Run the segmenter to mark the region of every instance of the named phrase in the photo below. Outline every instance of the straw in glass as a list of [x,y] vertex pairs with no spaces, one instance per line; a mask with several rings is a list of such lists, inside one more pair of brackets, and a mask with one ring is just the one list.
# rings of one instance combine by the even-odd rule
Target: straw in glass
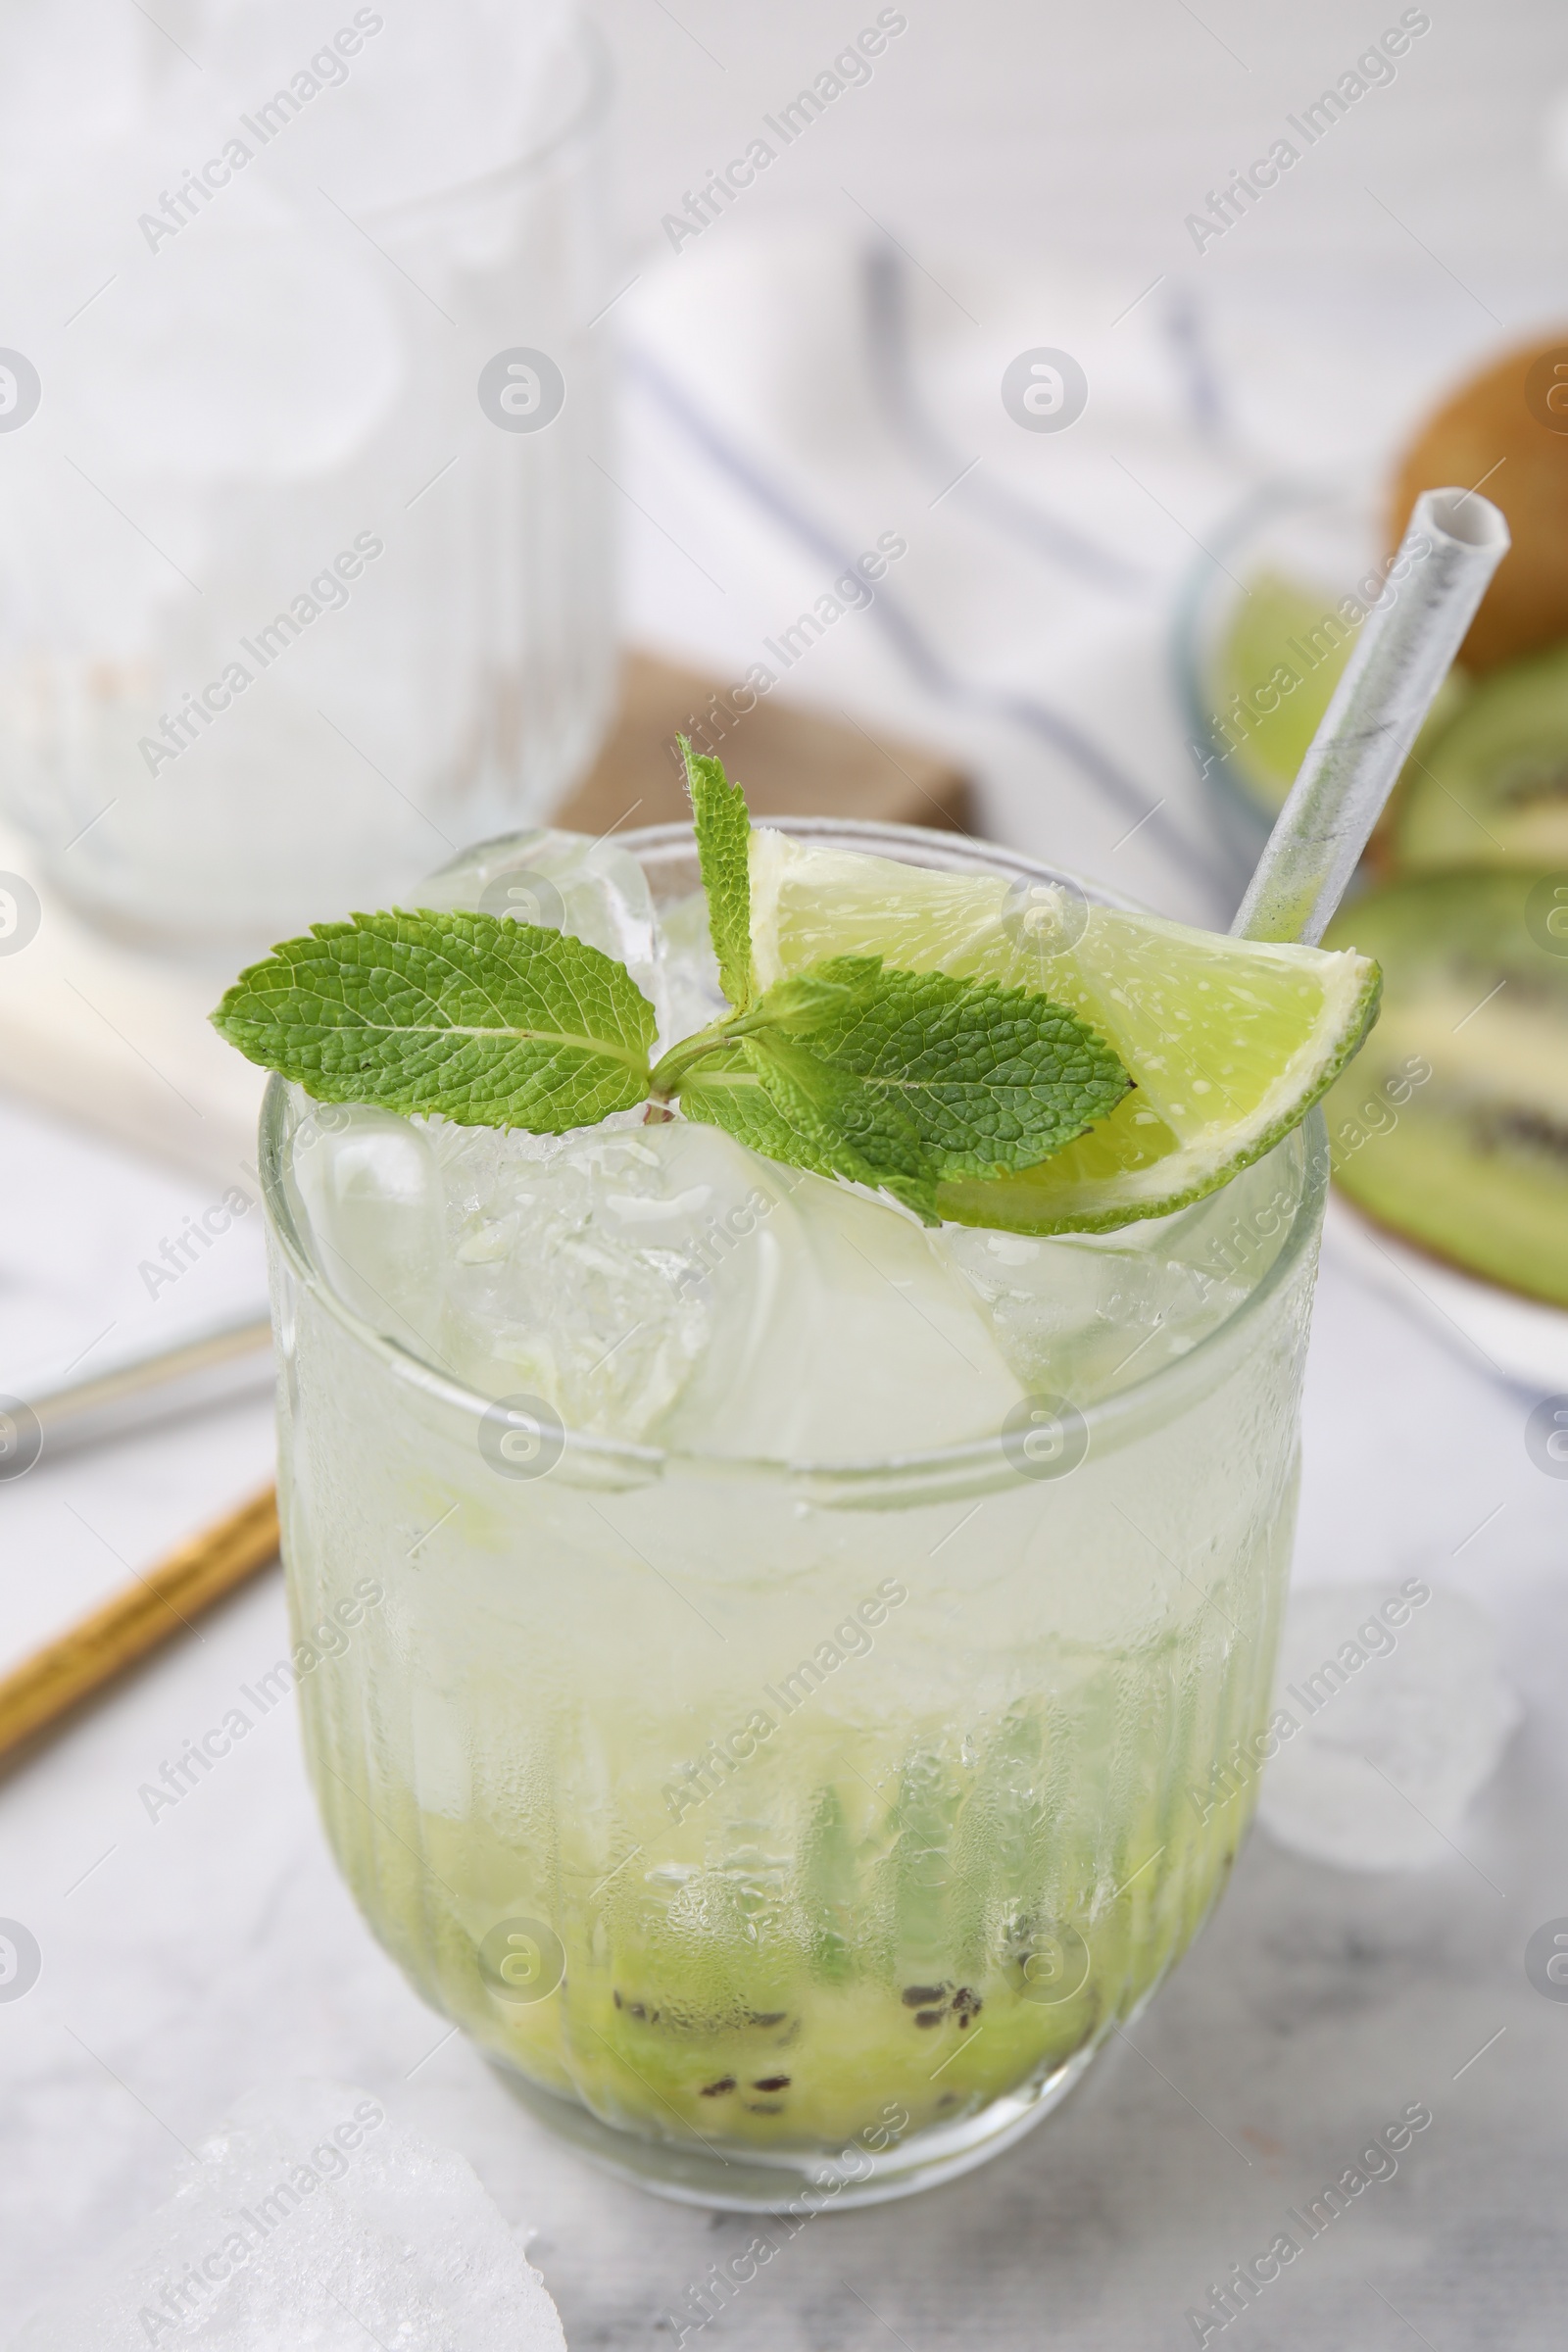
[[1403,541],[1389,570],[1389,586],[1364,622],[1361,637],[1308,751],[1230,930],[1235,937],[1316,945],[1340,901],[1510,537],[1497,507],[1476,493],[1449,488],[1424,492],[1416,501]]

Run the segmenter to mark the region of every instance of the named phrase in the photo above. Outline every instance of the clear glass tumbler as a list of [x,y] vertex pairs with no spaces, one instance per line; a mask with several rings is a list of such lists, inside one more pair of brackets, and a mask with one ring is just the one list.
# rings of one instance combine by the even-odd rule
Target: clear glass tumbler
[[[323,1276],[290,1169],[323,1112],[274,1078],[262,1129],[280,1354],[282,1516],[308,1757],[337,1860],[372,1929],[426,1999],[478,2041],[537,2117],[620,2175],[690,2201],[772,2211],[884,2199],[954,2176],[1006,2145],[1066,2093],[1114,2026],[1134,2015],[1200,1927],[1225,1882],[1256,1789],[1295,1516],[1298,1396],[1327,1171],[1316,1116],[1219,1195],[1180,1214],[1227,1290],[1228,1309],[1150,1376],[1033,1413],[1025,1436],[848,1466],[722,1459],[513,1427],[498,1446],[495,1409],[358,1321]],[[838,845],[950,869],[1060,879],[1010,852],[906,828],[832,826]],[[690,832],[673,826],[627,838],[662,906],[697,886]],[[1080,1269],[1118,1237],[1073,1237],[1049,1246]],[[1152,1333],[1128,1318],[1127,1356]]]
[[[206,115],[150,90],[132,128],[83,142],[71,205],[42,204],[11,239],[19,294],[0,363],[0,808],[31,842],[55,884],[103,926],[135,942],[191,952],[257,948],[322,915],[394,900],[462,842],[539,819],[593,756],[612,705],[615,644],[605,386],[607,71],[600,43],[559,4],[505,23],[470,0],[450,15],[358,10],[311,57],[304,16],[231,11],[253,46],[206,62],[225,76]],[[489,111],[477,65],[493,54],[512,66],[491,75]]]

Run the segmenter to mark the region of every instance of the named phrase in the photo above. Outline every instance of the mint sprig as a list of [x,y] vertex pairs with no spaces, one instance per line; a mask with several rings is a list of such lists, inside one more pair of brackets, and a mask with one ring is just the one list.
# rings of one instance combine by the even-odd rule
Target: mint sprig
[[711,936],[724,996],[736,1010],[748,1010],[754,992],[749,875],[751,821],[742,788],[728,781],[718,759],[694,753],[688,737],[677,737],[684,761]]
[[521,1127],[537,1133],[564,1133],[647,1100],[656,1013],[621,963],[564,933],[480,912],[390,911],[318,925],[243,972],[212,1015],[218,1030],[250,1058],[301,1084],[316,1100],[372,1104],[406,1114],[438,1113],[461,1124]]
[[557,1135],[650,1102],[721,1128],[763,1156],[880,1190],[934,1224],[939,1184],[1036,1166],[1110,1112],[1131,1083],[1114,1052],[1071,1013],[1043,996],[983,981],[889,969],[878,956],[830,957],[759,990],[750,942],[749,815],[718,760],[695,756],[683,741],[712,937],[730,1011],[649,1065],[657,1016],[622,964],[566,933],[479,912],[387,911],[316,926],[242,973],[212,1018],[246,1056],[298,1082],[316,1099]]

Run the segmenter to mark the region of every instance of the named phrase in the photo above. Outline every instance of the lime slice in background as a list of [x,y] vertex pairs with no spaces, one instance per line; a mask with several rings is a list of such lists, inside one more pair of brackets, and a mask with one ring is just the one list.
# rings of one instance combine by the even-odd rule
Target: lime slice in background
[[1338,915],[1327,936],[1376,953],[1387,975],[1382,1017],[1365,1054],[1337,1083],[1325,1106],[1336,1176],[1344,1191],[1376,1219],[1446,1260],[1528,1296],[1568,1306],[1568,872],[1561,868],[1455,871],[1403,878],[1359,898]]
[[1084,1020],[1112,1046],[1137,1083],[1111,1115],[1049,1161],[1005,1178],[952,1182],[939,1192],[941,1213],[956,1222],[1032,1234],[1104,1230],[1173,1210],[1221,1185],[1296,1125],[1355,1052],[1377,1011],[1378,968],[1357,953],[1246,942],[1091,904],[1068,887],[941,871],[798,842],[766,827],[754,830],[751,864],[754,956],[762,985],[828,956],[876,953],[892,967],[984,978],[1044,993]]
[[[1224,761],[1227,774],[1269,817],[1281,809],[1356,641],[1357,630],[1337,615],[1333,597],[1268,571],[1255,576],[1239,602],[1232,626],[1216,651],[1209,679],[1216,748],[1222,748],[1221,724],[1235,744]],[[1419,777],[1419,765],[1466,701],[1467,685],[1462,672],[1451,670],[1434,703],[1404,771],[1405,779]],[[1277,669],[1293,674],[1298,682],[1289,686],[1274,677]],[[1259,693],[1275,707],[1261,709]]]
[[1400,871],[1511,863],[1568,866],[1568,645],[1493,671],[1473,689],[1463,708],[1435,744],[1410,764],[1393,815],[1389,847]]

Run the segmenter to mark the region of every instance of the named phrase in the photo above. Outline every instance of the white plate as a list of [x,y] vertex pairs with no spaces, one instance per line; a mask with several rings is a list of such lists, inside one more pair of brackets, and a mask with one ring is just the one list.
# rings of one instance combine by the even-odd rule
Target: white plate
[[1568,1311],[1520,1297],[1441,1262],[1367,1219],[1335,1190],[1330,1196],[1325,1226],[1325,1246],[1382,1292],[1412,1310],[1473,1362],[1479,1357],[1495,1374],[1529,1388],[1552,1394],[1568,1393]]

